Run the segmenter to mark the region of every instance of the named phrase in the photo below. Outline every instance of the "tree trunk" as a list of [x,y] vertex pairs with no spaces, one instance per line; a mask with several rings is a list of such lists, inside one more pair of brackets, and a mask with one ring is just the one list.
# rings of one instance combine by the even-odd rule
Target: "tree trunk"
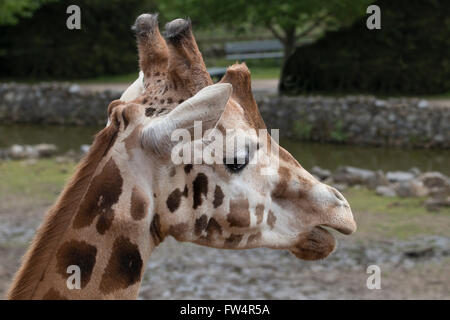
[[282,66],[278,87],[278,92],[280,92],[281,82],[281,81],[284,77],[284,71],[286,62],[290,55],[294,52],[296,45],[296,41],[295,28],[285,29],[285,36],[282,42],[284,49],[282,62]]
[[293,52],[295,49],[296,41],[295,32],[295,28],[293,28],[285,31],[285,37],[283,42],[284,52],[283,61],[283,65],[284,65],[288,58]]

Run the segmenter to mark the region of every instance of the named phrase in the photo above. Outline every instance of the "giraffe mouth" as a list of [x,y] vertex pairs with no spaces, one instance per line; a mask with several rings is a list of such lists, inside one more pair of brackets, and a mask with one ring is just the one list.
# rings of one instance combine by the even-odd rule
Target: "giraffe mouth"
[[316,260],[323,259],[333,252],[336,246],[336,242],[332,234],[324,228],[320,226],[316,226],[310,231],[306,233],[300,235],[299,239],[294,247],[289,250],[293,253],[297,258],[304,260]]

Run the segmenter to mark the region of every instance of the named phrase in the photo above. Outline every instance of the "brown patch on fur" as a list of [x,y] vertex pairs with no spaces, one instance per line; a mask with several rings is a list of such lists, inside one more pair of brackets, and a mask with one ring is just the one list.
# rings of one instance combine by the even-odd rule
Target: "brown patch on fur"
[[170,171],[169,176],[172,177],[176,175],[176,167],[172,167]]
[[177,210],[180,204],[181,200],[181,196],[183,195],[179,188],[178,188],[171,192],[166,201],[167,209],[168,207],[169,211],[173,213],[173,212]]
[[152,107],[149,107],[145,109],[145,115],[148,117],[152,117],[155,113],[157,109]]
[[260,204],[258,204],[255,209],[255,214],[257,218],[257,224],[261,223],[263,218],[264,212],[264,205]]
[[164,237],[162,233],[161,234],[161,229],[160,218],[159,214],[155,213],[152,221],[150,227],[150,233],[152,238],[155,245],[157,245],[163,241]]
[[148,205],[149,205],[147,196],[139,189],[135,186],[132,191],[131,202],[131,215],[135,220],[139,220],[143,219],[146,215],[148,211]]
[[297,258],[307,260],[313,260],[322,259],[326,257],[335,249],[336,243],[334,237],[327,231],[321,227],[314,227],[310,232],[304,233],[300,235],[294,248],[290,249],[290,250]]
[[242,239],[243,235],[239,234],[231,234],[225,241],[225,246],[228,247],[233,248],[237,247]]
[[208,179],[205,174],[201,173],[199,173],[193,182],[193,208],[195,209],[202,204],[203,199],[202,198],[202,193],[205,197],[207,197],[208,185]]
[[60,243],[61,238],[70,225],[70,222],[75,214],[97,168],[98,164],[114,144],[118,131],[118,127],[114,121],[110,125],[97,134],[96,138],[88,153],[78,166],[74,175],[67,184],[53,207],[48,211],[31,244],[24,257],[22,265],[16,274],[12,284],[7,295],[7,299],[32,299],[39,283],[40,279],[42,279],[53,256]]
[[261,232],[259,232],[255,234],[249,236],[247,241],[247,245],[251,246],[256,244],[261,240],[262,236]]
[[250,218],[249,205],[248,198],[244,200],[230,200],[230,212],[227,216],[227,220],[229,223],[230,227],[248,227],[250,224]]
[[289,181],[291,177],[290,169],[289,169],[286,167],[280,166],[278,170],[278,173],[279,179],[287,181]]
[[213,203],[214,207],[215,208],[219,207],[223,202],[224,196],[224,194],[220,186],[216,185],[215,191],[214,194],[214,199]]
[[290,174],[290,170],[288,168],[284,167],[279,167],[278,172],[279,181],[278,183],[270,195],[274,198],[284,198],[287,196],[286,194],[288,187],[288,182],[291,176]]
[[200,218],[196,219],[195,223],[195,227],[194,232],[196,236],[199,236],[202,232],[207,226],[208,218],[204,213]]
[[189,174],[193,167],[193,166],[192,164],[188,164],[184,166],[184,170],[186,174]]
[[189,225],[186,223],[177,223],[179,224],[171,225],[169,228],[169,229],[168,233],[178,240],[182,238],[179,237],[184,234],[189,228]]
[[63,243],[59,249],[56,255],[57,263],[57,270],[60,275],[66,280],[71,275],[67,273],[67,268],[72,265],[76,265],[80,268],[81,280],[81,288],[84,288],[90,280],[96,261],[97,248],[91,245],[84,241],[69,240],[70,241]]
[[272,230],[274,226],[276,221],[276,217],[272,211],[273,210],[269,210],[268,214],[267,223],[270,227]]
[[205,229],[207,234],[206,239],[210,241],[214,239],[216,237],[218,238],[221,234],[222,236],[222,229],[220,225],[214,218],[210,218],[206,227],[206,229]]
[[65,296],[61,295],[56,289],[52,288],[50,288],[45,295],[44,295],[42,299],[45,300],[68,300]]
[[113,210],[107,210],[107,211],[101,214],[98,219],[96,226],[97,231],[101,234],[103,235],[111,226],[114,219],[114,214],[115,214]]
[[186,184],[185,187],[182,194],[186,199],[188,196],[188,188]]
[[73,222],[73,227],[79,229],[91,225],[96,216],[100,216],[97,223],[97,229],[99,233],[104,234],[110,227],[114,218],[114,211],[111,207],[117,202],[122,191],[123,180],[121,176],[120,171],[112,158],[110,159],[103,168],[102,172],[93,178],[83,201]]
[[107,294],[120,289],[125,289],[139,281],[141,277],[143,262],[139,251],[139,247],[124,236],[119,236],[114,242],[111,255],[102,277],[100,284],[100,291]]

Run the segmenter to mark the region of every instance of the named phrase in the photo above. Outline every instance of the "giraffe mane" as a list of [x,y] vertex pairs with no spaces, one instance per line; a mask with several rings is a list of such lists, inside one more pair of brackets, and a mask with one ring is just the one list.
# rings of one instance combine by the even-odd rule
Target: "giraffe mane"
[[95,172],[102,158],[106,155],[113,144],[118,134],[119,128],[114,120],[109,127],[105,128],[97,134],[93,143],[88,153],[78,165],[74,174],[67,184],[53,207],[49,209],[30,246],[23,258],[22,266],[15,276],[7,296],[8,299],[32,299],[38,284],[42,279],[61,238],[68,228],[73,217],[77,211]]

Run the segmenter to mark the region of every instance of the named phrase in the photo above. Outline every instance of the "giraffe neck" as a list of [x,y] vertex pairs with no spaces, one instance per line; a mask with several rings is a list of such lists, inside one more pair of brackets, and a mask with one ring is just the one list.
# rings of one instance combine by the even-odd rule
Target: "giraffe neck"
[[117,130],[112,126],[104,129],[97,137],[88,155],[81,163],[71,181],[69,182],[54,206],[48,212],[29,249],[8,293],[8,299],[133,299],[137,296],[145,265],[155,245],[161,240],[158,230],[158,221],[153,221],[153,200],[146,196],[154,193],[146,189],[145,184],[138,184],[139,178],[130,174],[128,167],[123,165],[131,159],[114,158],[111,146],[121,148],[121,143],[116,143]]

